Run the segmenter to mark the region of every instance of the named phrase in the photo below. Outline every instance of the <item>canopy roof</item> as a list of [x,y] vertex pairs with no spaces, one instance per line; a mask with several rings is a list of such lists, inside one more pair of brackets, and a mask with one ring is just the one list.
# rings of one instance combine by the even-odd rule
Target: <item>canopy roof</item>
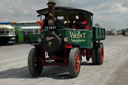
[[[55,14],[58,15],[66,15],[67,13],[68,12],[73,15],[78,15],[80,13],[86,14],[92,16],[94,14],[90,12],[82,9],[80,9],[69,7],[55,7]],[[37,10],[37,13],[41,14],[39,15],[44,15],[48,13],[48,8],[43,8],[45,9]]]

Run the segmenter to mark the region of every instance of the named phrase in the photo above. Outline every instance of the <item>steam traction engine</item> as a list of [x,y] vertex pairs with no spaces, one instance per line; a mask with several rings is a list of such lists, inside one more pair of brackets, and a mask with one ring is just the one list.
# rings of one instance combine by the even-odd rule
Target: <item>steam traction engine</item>
[[[105,29],[101,28],[92,27],[92,18],[93,14],[90,12],[85,10],[73,8],[65,7],[55,7],[55,3],[53,2],[49,2],[48,4],[48,8],[43,9],[36,11],[38,12],[41,18],[44,14],[45,18],[44,20],[41,19],[41,34],[40,32],[41,38],[39,42],[33,46],[35,47],[31,49],[28,58],[28,66],[30,74],[35,77],[40,75],[42,71],[43,66],[67,66],[68,68],[69,74],[72,78],[77,77],[80,71],[80,65],[82,60],[82,56],[86,56],[86,58],[89,62],[90,58],[92,59],[92,63],[96,65],[100,65],[103,64],[104,58],[104,54],[103,43],[100,42],[100,41],[105,39]],[[79,29],[74,29],[74,25],[77,21],[77,19],[79,19],[78,13],[79,14],[82,13],[87,20],[89,28],[90,29],[86,29],[81,25],[77,25]]]

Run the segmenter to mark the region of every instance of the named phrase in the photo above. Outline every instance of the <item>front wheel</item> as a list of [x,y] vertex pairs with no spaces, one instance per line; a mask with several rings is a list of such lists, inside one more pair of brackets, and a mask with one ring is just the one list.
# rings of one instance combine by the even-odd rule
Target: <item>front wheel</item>
[[69,55],[69,59],[68,64],[70,77],[74,78],[77,77],[80,71],[80,60],[81,62],[80,58],[81,60],[80,50],[77,48],[72,48],[70,51]]
[[39,51],[35,49],[37,48],[32,48],[29,53],[28,60],[28,67],[30,74],[34,77],[36,77],[40,75],[42,71],[42,66],[40,62],[40,60]]

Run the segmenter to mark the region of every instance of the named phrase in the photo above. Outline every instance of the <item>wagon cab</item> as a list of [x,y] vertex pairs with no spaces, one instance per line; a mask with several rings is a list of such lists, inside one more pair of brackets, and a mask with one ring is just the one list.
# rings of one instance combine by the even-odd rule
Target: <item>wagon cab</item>
[[0,25],[0,44],[6,44],[4,43],[14,44],[16,41],[15,28],[9,25]]

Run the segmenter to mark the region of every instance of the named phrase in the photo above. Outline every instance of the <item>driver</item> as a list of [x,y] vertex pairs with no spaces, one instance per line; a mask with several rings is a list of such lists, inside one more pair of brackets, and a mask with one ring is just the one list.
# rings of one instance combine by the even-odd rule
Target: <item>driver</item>
[[86,28],[84,29],[89,29],[88,22],[87,24],[87,20],[88,19],[84,18],[84,14],[82,13],[79,14],[79,19],[77,20],[76,21],[74,25],[74,28],[77,29]]

